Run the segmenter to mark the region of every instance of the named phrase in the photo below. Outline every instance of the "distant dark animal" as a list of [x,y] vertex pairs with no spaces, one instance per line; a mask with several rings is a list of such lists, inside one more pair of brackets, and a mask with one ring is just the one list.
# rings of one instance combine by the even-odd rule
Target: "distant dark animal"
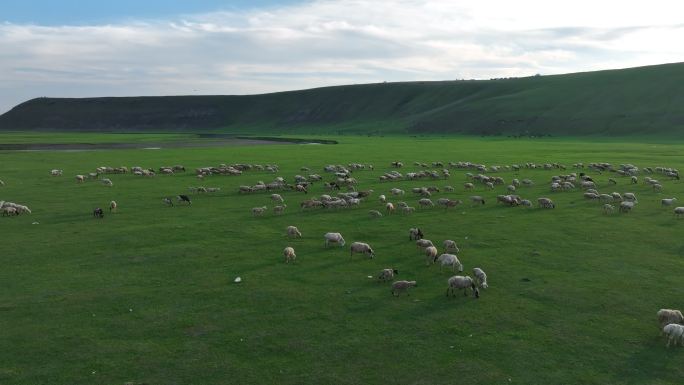
[[162,200],[162,202],[168,206],[173,206],[173,203],[171,199],[167,197],[164,197]]
[[99,208],[94,209],[93,212],[93,216],[96,218],[102,218],[104,217],[104,213],[103,209],[98,207]]
[[190,204],[191,206],[191,201],[189,197],[187,195],[181,194],[182,195],[178,195],[177,198],[178,202],[187,202],[189,206]]

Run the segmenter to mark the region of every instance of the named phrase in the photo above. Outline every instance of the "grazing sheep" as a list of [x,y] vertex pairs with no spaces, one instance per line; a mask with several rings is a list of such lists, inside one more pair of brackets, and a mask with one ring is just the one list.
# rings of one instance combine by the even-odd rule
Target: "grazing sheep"
[[299,231],[297,227],[293,226],[288,226],[286,230],[287,236],[291,238],[301,238],[302,236],[301,232]]
[[99,208],[94,209],[93,212],[93,217],[97,218],[101,218],[100,219],[104,217],[104,213],[103,209]]
[[473,204],[480,204],[484,205],[485,203],[485,201],[483,197],[479,196],[471,196],[470,199]]
[[192,204],[190,199],[189,196],[188,196],[184,194],[179,194],[181,195],[177,195],[177,200],[179,203],[182,202],[187,202],[189,206],[190,205]]
[[388,215],[390,215],[395,211],[395,207],[393,203],[389,202],[387,202],[385,206],[386,210]]
[[382,203],[386,203],[386,196],[384,195],[380,195],[379,197],[379,201]]
[[670,206],[674,205],[677,199],[673,197],[673,198],[666,199],[662,199],[661,202],[661,206]]
[[674,347],[681,343],[684,346],[684,325],[674,323],[670,323],[663,328],[663,332],[668,338],[667,342],[666,347],[669,347],[672,342],[674,342]]
[[470,276],[453,276],[448,279],[448,287],[446,293],[447,298],[450,294],[455,296],[456,290],[464,289],[464,296],[467,296],[467,289],[471,288],[475,298],[479,298],[479,290],[476,286],[473,280]]
[[109,208],[110,212],[116,212],[118,207],[118,205],[116,201],[111,201],[109,205]]
[[392,285],[391,293],[395,296],[399,296],[401,292],[406,292],[408,296],[410,296],[409,291],[408,293],[409,288],[417,286],[417,285],[416,281],[395,281]]
[[638,179],[637,176],[631,176],[631,184],[636,184],[638,183]]
[[390,191],[392,195],[404,195],[405,193],[405,191],[401,189],[396,188],[392,188]]
[[261,207],[256,207],[252,208],[252,212],[253,216],[261,216],[266,212],[267,208],[267,206],[263,206]]
[[294,248],[288,246],[284,249],[283,254],[285,258],[285,263],[289,263],[291,261],[294,263],[296,259],[296,256]]
[[434,205],[433,201],[428,198],[423,198],[418,201],[419,206],[424,207],[433,207]]
[[436,247],[432,246],[425,247],[426,265],[429,265],[428,266],[436,261],[438,253],[438,251]]
[[404,206],[403,208],[402,206],[402,213],[405,214],[411,214],[415,211],[415,207]]
[[668,324],[677,323],[679,324],[684,323],[684,316],[682,315],[681,311],[672,309],[660,309],[657,313],[659,324],[661,328]]
[[628,201],[624,201],[620,203],[619,210],[622,213],[629,213],[634,208],[635,204],[634,202]]
[[677,217],[682,217],[680,216],[684,215],[684,207],[676,207],[674,210],[674,215]]
[[76,175],[76,179],[77,183],[82,183],[85,181],[86,177],[83,175]]
[[63,172],[63,170],[54,169],[50,171],[51,176],[62,176]]
[[388,281],[394,278],[395,275],[398,275],[398,270],[392,268],[389,268],[381,270],[377,278],[380,281]]
[[442,243],[445,249],[445,253],[451,253],[458,254],[460,251],[455,241],[451,240],[446,240]]
[[345,245],[345,241],[341,234],[339,233],[335,233],[329,232],[324,235],[325,241],[325,247],[328,247],[330,243],[336,243],[340,245],[341,248]]
[[287,205],[276,205],[278,206],[274,206],[273,211],[275,215],[278,215],[283,214],[285,209],[286,209]]
[[418,249],[418,250],[428,248],[426,247],[434,246],[432,242],[430,240],[424,239],[419,239],[417,240],[416,241],[416,245]]
[[526,199],[524,199],[520,201],[520,205],[527,207],[532,207],[532,205],[533,205],[531,201]]
[[409,231],[409,240],[418,240],[423,238],[425,236],[424,235],[420,228],[410,228]]
[[444,253],[437,258],[437,261],[440,262],[440,272],[444,266],[452,266],[453,271],[455,272],[456,271],[456,267],[458,267],[460,273],[461,272],[463,271],[463,266],[459,260],[458,260],[457,256],[452,254]]
[[474,188],[474,184],[469,182],[465,183],[464,184],[464,188],[466,191],[473,190]]
[[542,198],[538,198],[538,200],[537,201],[540,208],[549,209],[551,209],[555,208],[555,204],[554,203],[551,199],[543,197]]
[[507,187],[507,191],[512,193],[516,191],[516,187],[514,185],[510,185],[508,186]]
[[281,195],[277,194],[272,194],[270,198],[273,201],[279,203],[283,203],[284,201],[283,197]]
[[616,192],[612,192],[611,195],[615,201],[622,201],[623,199],[622,195],[620,193]]
[[377,210],[369,210],[369,213],[370,217],[375,218],[379,218],[383,216],[382,213]]
[[603,213],[607,215],[613,213],[615,209],[615,206],[605,203],[602,208]]
[[488,288],[487,280],[487,276],[486,274],[481,268],[475,267],[473,270],[474,280],[477,286],[481,288],[486,289]]
[[19,215],[19,214],[18,210],[14,207],[8,206],[4,207],[2,207],[2,215],[5,216],[15,216]]
[[632,202],[638,203],[638,201],[635,195],[636,194],[630,193],[624,193],[623,196],[624,196],[624,200]]
[[1,180],[0,181],[0,186],[5,186],[5,182]]
[[362,253],[367,255],[371,258],[374,258],[375,256],[374,252],[370,245],[366,243],[360,242],[353,242],[350,247],[350,259],[352,258],[354,253]]
[[663,187],[661,184],[656,183],[652,185],[652,187],[654,192],[658,192],[662,191]]
[[113,186],[113,182],[109,179],[107,178],[103,178],[102,180],[101,178],[101,183],[106,186],[111,187]]
[[455,191],[454,187],[450,186],[445,186],[444,189],[445,192],[453,192]]

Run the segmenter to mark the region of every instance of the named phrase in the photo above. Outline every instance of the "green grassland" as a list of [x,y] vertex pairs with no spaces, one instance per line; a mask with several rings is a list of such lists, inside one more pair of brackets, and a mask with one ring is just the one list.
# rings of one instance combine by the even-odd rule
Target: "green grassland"
[[39,98],[22,103],[0,117],[0,131],[17,130],[93,131],[98,132],[129,131],[226,132],[257,135],[290,134],[374,134],[442,134],[551,136],[639,136],[684,138],[684,96],[679,86],[684,80],[684,62],[654,66],[559,75],[487,80],[457,80],[430,82],[409,82],[350,85],[256,95],[230,96],[180,96],[101,98]]
[[[549,193],[548,180],[562,171],[529,169],[496,173],[506,179],[531,178],[537,185],[517,191],[524,198],[553,197],[558,207],[553,210],[510,208],[493,203],[505,187],[464,193],[465,170],[453,170],[450,179],[379,183],[378,178],[397,159],[406,164],[401,173],[417,169],[412,162],[468,161],[488,164],[604,162],[684,168],[684,145],[583,140],[511,140],[487,138],[391,138],[329,137],[341,141],[339,145],[291,145],[180,149],[67,152],[0,152],[0,199],[30,205],[33,214],[0,219],[2,238],[0,284],[0,384],[293,384],[646,384],[680,384],[684,375],[684,348],[666,348],[654,315],[659,308],[683,308],[684,221],[675,219],[670,208],[659,207],[661,197],[684,197],[684,183],[655,176],[665,185],[662,194],[620,178],[616,187],[607,185],[612,173],[594,174],[601,192],[635,192],[640,202],[631,214],[602,215],[599,203],[584,201],[580,191]],[[320,182],[308,193],[283,192],[288,208],[283,216],[251,217],[252,206],[272,205],[266,193],[239,195],[236,187],[282,176],[291,181],[303,165],[322,175],[324,164],[373,163],[376,170],[355,172],[360,189],[373,189],[375,194],[358,209],[299,211],[299,201],[325,192]],[[418,225],[434,243],[456,239],[467,275],[476,265],[488,272],[489,286],[478,300],[468,297],[445,298],[446,282],[453,272],[426,265],[406,231]],[[211,176],[199,181],[192,172],[148,178],[111,174],[111,189],[93,181],[78,185],[72,177],[104,165],[155,167],[180,163],[189,168],[237,163],[278,163],[279,174],[251,170],[238,177]],[[394,187],[406,189],[425,185],[454,186],[457,191],[433,196],[466,200],[471,193],[486,196],[487,205],[474,207],[467,203],[448,212],[438,208],[371,219],[367,210],[382,208],[376,197]],[[339,230],[348,242],[365,241],[374,247],[377,258],[350,257],[348,248],[323,248],[323,233]],[[399,270],[398,278],[418,281],[410,296],[391,297],[389,285],[367,278],[388,266]],[[163,207],[160,199],[199,185],[223,188],[218,194],[193,195],[192,207]],[[90,216],[94,207],[105,207],[111,199],[119,202],[119,212],[98,220]],[[297,250],[297,264],[286,266],[280,253],[288,244]],[[287,225],[298,225],[304,239],[288,240],[284,233]],[[64,169],[64,177],[49,177],[51,168]],[[409,193],[403,199],[414,207],[418,198]]]

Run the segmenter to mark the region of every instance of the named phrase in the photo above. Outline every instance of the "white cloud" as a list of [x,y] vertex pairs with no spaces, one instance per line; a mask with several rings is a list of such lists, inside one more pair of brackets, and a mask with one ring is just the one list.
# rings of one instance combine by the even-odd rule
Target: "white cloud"
[[536,73],[550,74],[684,61],[684,47],[675,43],[684,39],[684,27],[680,20],[684,6],[675,1],[626,2],[577,0],[565,3],[530,0],[507,1],[341,0],[337,1],[317,1],[268,9],[179,16],[172,20],[152,20],[110,25],[48,27],[32,25],[0,24],[0,112],[21,101],[38,96],[73,96],[258,93],[330,85],[385,81],[430,80],[524,76]]

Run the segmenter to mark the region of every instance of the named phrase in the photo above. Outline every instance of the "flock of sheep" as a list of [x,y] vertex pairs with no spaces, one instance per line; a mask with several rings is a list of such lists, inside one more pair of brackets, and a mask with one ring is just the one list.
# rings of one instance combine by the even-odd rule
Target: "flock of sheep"
[[[603,214],[610,214],[617,210],[622,213],[630,213],[639,202],[633,192],[599,192],[595,178],[583,171],[590,171],[595,174],[612,173],[614,177],[607,178],[608,185],[617,185],[616,177],[624,177],[632,185],[638,184],[640,179],[655,192],[662,192],[664,183],[652,176],[658,175],[669,180],[679,180],[679,171],[670,167],[639,168],[631,164],[621,164],[616,167],[608,163],[572,164],[576,171],[552,176],[548,186],[550,195],[582,189],[583,199],[600,203]],[[495,174],[505,170],[517,172],[523,169],[567,170],[567,166],[556,163],[490,166],[468,162],[434,162],[430,165],[418,162],[413,164],[425,170],[403,174],[397,170],[404,166],[402,162],[396,161],[389,166],[396,169],[379,176],[379,182],[386,183],[408,180],[448,180],[453,169],[464,170],[467,181],[463,183],[463,191],[473,191],[478,184],[486,191],[504,185],[507,194],[496,195],[496,203],[508,206],[533,207],[532,200],[523,198],[515,193],[535,185],[531,179],[512,179],[508,185],[503,178]],[[346,165],[326,165],[322,171],[333,175],[331,180],[322,184],[329,193],[306,199],[299,204],[300,209],[338,209],[358,207],[374,193],[372,189],[358,190],[358,181],[351,173],[361,170],[375,170],[372,165],[353,163]],[[270,192],[270,200],[276,204],[273,208],[274,215],[283,214],[287,207],[283,196],[275,191],[294,191],[308,194],[312,185],[325,179],[319,174],[305,175],[296,175],[290,184],[281,176],[268,183],[260,181],[253,185],[242,185],[237,189],[240,194]],[[427,265],[438,263],[441,271],[445,266],[463,273],[464,267],[458,257],[459,249],[455,241],[446,239],[442,244],[444,252],[440,254],[436,246],[426,238],[420,228],[410,228],[409,237],[425,255]],[[105,186],[112,187],[114,182],[102,175],[130,173],[139,176],[152,177],[157,174],[168,175],[186,171],[183,165],[162,166],[157,171],[140,167],[98,167],[95,172],[76,175],[76,183],[83,183],[89,180],[97,180]],[[474,298],[479,298],[480,290],[488,287],[486,273],[481,267],[473,267],[472,276],[454,275],[447,280],[446,296],[454,295],[461,289],[467,297],[469,288]],[[680,344],[684,345],[684,318],[679,310],[661,309],[657,314],[662,332],[667,336],[667,346]],[[460,199],[442,198],[432,201],[433,195],[442,191],[455,192],[454,186],[424,186],[411,189],[416,198],[417,207],[424,209],[440,206],[447,210],[464,203]],[[391,202],[389,198],[402,199],[407,193],[396,187],[387,190],[387,195],[379,194],[377,200],[382,206],[382,210],[372,209],[367,212],[372,218],[379,218],[399,212],[409,216],[417,209],[404,201]],[[278,165],[222,164],[215,167],[202,167],[194,170],[198,180],[213,175],[238,176],[249,170],[279,172]],[[398,296],[416,286],[416,280],[394,280],[399,271],[392,266],[381,270],[377,275],[377,281],[391,282],[391,295]],[[2,216],[15,216],[32,212],[27,206],[11,202],[0,201]],[[350,246],[350,259],[357,253],[374,259],[376,251],[366,242],[353,242]],[[346,243],[339,231],[324,234],[324,246],[337,245],[344,247]],[[550,197],[540,197],[535,200],[540,209],[556,209],[556,204]],[[286,263],[295,263],[297,256],[293,247],[287,245],[282,252]],[[197,194],[219,192],[220,187],[190,187],[190,191]],[[290,226],[286,230],[288,238],[301,238],[302,234],[296,226]],[[473,206],[485,205],[486,199],[480,195],[471,195],[469,200]],[[259,217],[268,213],[267,205],[251,209],[252,216]],[[661,205],[665,207],[676,206],[677,198],[661,198]],[[191,205],[190,196],[180,193],[175,200]],[[673,207],[675,217],[684,216],[684,207]],[[93,216],[101,219],[104,215],[104,210],[97,208],[93,212]],[[118,205],[116,201],[110,201],[109,212],[116,212]],[[58,177],[63,175],[63,170],[53,169],[49,175]],[[173,199],[165,196],[162,201],[172,207]],[[306,166],[299,171],[311,171]],[[0,188],[6,184],[0,179]],[[427,170],[431,167],[438,170]]]

